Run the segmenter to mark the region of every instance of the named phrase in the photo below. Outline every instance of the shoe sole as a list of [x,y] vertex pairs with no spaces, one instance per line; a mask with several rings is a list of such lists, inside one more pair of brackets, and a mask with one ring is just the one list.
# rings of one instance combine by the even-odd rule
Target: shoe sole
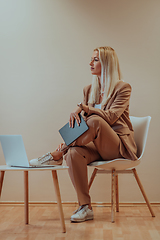
[[70,219],[71,222],[76,223],[77,221],[77,223],[86,221],[91,220],[95,219],[93,218],[95,217],[86,217],[88,218],[80,219]]
[[34,163],[36,164],[32,163],[34,164],[30,163],[29,162],[30,166],[36,167],[40,167],[41,165],[41,167],[46,166],[44,167],[49,166],[55,166],[62,165],[63,161],[63,157],[61,158],[60,159],[56,161],[57,160],[51,160],[52,162],[52,164],[42,164],[44,163],[40,164],[39,164]]

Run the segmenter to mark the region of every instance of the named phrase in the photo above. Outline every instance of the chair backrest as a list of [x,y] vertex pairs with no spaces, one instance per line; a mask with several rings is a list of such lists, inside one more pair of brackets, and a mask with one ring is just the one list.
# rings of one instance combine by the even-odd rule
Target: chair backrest
[[148,132],[151,119],[151,117],[150,116],[142,117],[136,117],[130,116],[130,119],[133,126],[134,132],[134,137],[137,147],[138,150],[137,155],[139,159],[141,158],[144,152],[147,139]]

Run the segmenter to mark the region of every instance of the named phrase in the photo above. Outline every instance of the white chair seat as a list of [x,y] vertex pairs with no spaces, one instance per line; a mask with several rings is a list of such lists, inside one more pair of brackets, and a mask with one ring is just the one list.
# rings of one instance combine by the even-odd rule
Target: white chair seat
[[121,158],[119,159],[117,159],[109,161],[95,161],[89,164],[89,166],[96,167],[98,169],[112,170],[113,169],[120,170],[124,170],[133,168],[137,166],[138,164],[139,166],[140,161],[138,160],[135,161]]

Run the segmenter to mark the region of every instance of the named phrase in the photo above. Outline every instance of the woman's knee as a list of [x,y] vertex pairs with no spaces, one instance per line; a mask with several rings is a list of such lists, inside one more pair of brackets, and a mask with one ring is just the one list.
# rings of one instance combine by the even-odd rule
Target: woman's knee
[[87,125],[90,127],[96,128],[101,126],[103,123],[104,121],[106,125],[107,124],[108,126],[108,124],[104,119],[97,115],[92,115],[88,117],[86,121]]

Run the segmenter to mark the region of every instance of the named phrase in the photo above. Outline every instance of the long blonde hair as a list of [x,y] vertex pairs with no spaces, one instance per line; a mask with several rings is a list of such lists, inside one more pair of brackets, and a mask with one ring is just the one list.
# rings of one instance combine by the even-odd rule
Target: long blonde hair
[[98,76],[94,75],[93,76],[91,92],[89,100],[89,103],[96,104],[94,103],[99,103],[99,99],[100,95],[102,92],[104,93],[103,98],[103,100],[101,104],[103,105],[107,104],[107,103],[110,98],[115,86],[118,81],[122,79],[122,76],[119,65],[119,61],[116,53],[114,49],[110,47],[106,46],[108,47],[100,47],[93,50],[99,52],[99,57],[101,65],[101,89],[99,83]]

